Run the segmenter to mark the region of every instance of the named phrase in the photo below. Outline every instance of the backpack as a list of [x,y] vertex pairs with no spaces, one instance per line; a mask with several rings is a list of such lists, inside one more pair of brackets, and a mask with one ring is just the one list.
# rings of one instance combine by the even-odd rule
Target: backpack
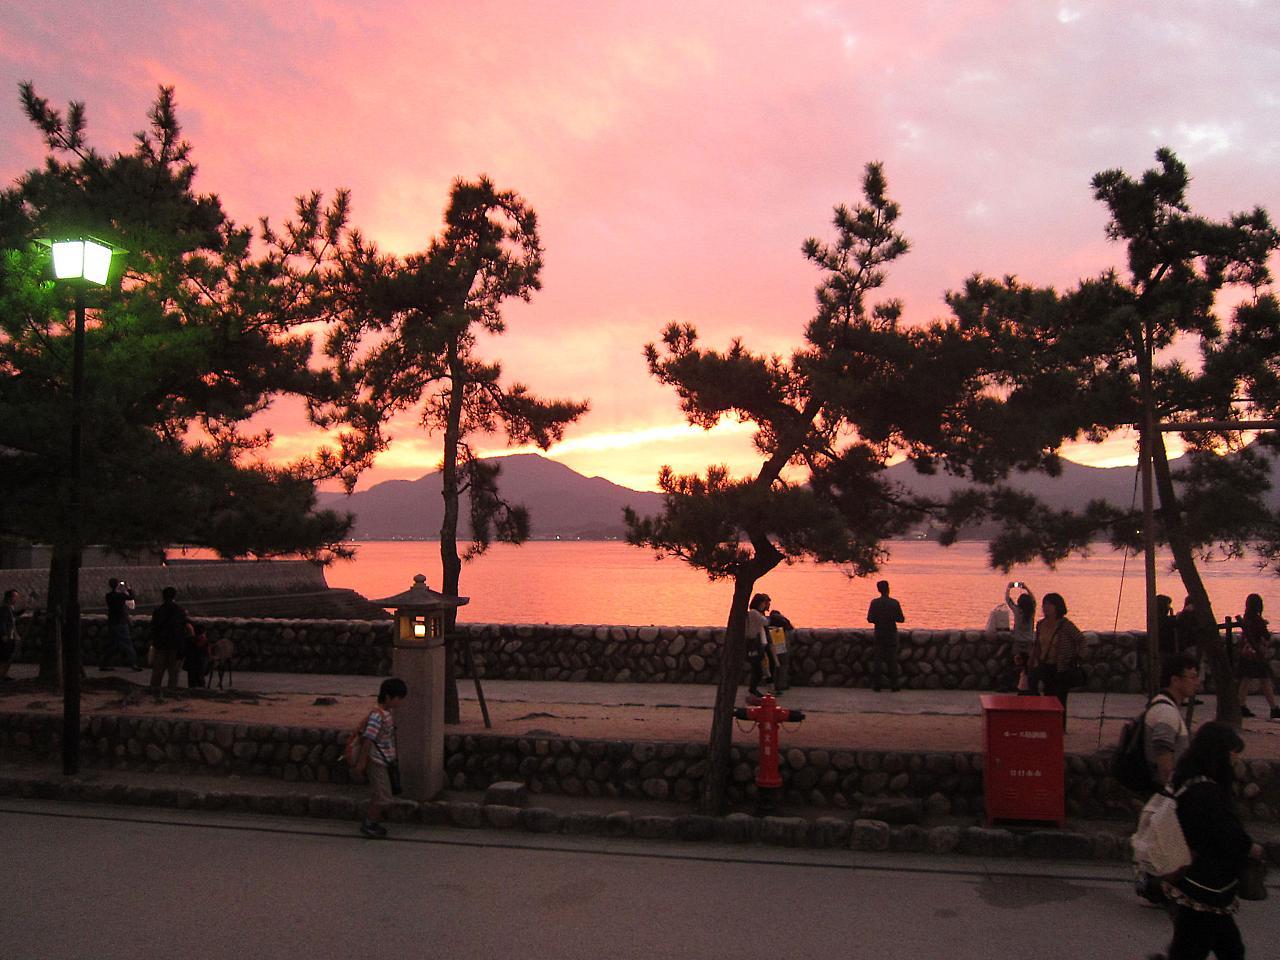
[[1126,722],[1111,761],[1111,775],[1121,785],[1135,793],[1146,795],[1157,789],[1159,785],[1154,779],[1146,756],[1145,743],[1145,720],[1150,707],[1164,694],[1157,694],[1149,700],[1142,713]]
[[1209,777],[1192,777],[1172,795],[1162,791],[1155,793],[1144,807],[1139,819],[1138,828],[1131,840],[1135,861],[1140,870],[1153,877],[1167,879],[1174,878],[1191,864],[1192,856],[1177,816],[1177,798],[1191,786],[1201,782],[1211,782]]
[[367,728],[372,711],[354,729],[348,737],[343,748],[342,757],[344,763],[352,774],[356,774],[361,754],[361,742],[363,738],[363,732]]

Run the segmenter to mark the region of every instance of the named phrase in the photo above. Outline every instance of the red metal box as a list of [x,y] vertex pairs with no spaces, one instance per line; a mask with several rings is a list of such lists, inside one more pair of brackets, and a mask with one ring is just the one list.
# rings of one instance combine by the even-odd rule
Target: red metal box
[[985,765],[984,786],[986,821],[988,825],[997,820],[1051,821],[1061,826],[1065,819],[1065,785],[1062,705],[1055,697],[995,695],[983,695],[980,699],[983,713]]

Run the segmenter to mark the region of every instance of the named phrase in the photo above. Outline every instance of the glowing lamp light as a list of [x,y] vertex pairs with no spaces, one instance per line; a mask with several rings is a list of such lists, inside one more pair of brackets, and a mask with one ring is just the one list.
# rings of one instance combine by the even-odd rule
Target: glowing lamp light
[[84,279],[98,285],[103,285],[107,283],[111,263],[112,251],[110,247],[89,239],[81,240],[55,241],[51,244],[54,272],[56,279]]
[[422,616],[416,616],[413,621],[412,634],[415,639],[425,639],[427,636],[427,629],[426,618]]

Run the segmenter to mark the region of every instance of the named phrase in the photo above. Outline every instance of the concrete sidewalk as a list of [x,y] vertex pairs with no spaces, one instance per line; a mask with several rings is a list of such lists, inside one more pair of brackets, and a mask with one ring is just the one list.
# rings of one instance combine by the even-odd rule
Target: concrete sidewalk
[[[482,724],[473,681],[460,681],[461,724],[447,728],[449,733],[662,741],[706,742],[716,690],[710,685],[488,680],[482,681],[493,724],[490,732]],[[847,688],[799,687],[786,691],[781,704],[804,711],[806,722],[785,725],[784,740],[791,745],[844,749],[883,749],[925,751],[982,751],[981,691],[907,690],[896,693]],[[344,726],[376,693],[382,677],[238,671],[234,676],[235,692],[261,694],[262,702],[247,707],[221,704],[207,719],[233,719],[239,722],[298,724],[316,720],[323,726]],[[1140,712],[1145,702],[1143,695],[1081,692],[1071,694],[1065,747],[1068,753],[1089,754],[1116,744],[1123,723]],[[1259,719],[1244,722],[1248,758],[1280,759],[1280,724]],[[145,685],[149,674],[118,670],[104,674],[90,667],[88,679],[109,678]],[[317,697],[337,698],[340,703],[295,720],[288,715]],[[1195,708],[1195,725],[1214,717],[1214,697]],[[755,741],[750,725],[740,724],[734,739],[745,744]],[[12,671],[16,678],[34,677],[35,665],[17,664]],[[212,710],[211,703],[196,700],[180,713]],[[0,689],[0,700],[10,709],[24,704]],[[739,689],[739,705],[747,695],[745,687]],[[150,704],[148,714],[166,707]]]
[[[715,705],[715,686],[695,684],[581,682],[481,679],[484,696],[489,703],[546,703],[611,706],[644,706],[708,711]],[[944,690],[907,690],[877,693],[865,688],[792,687],[779,699],[783,705],[815,713],[852,713],[948,716],[981,716],[980,691]],[[249,692],[352,696],[375,696],[383,677],[373,676],[237,671],[234,675],[234,688]],[[1141,710],[1147,699],[1141,694],[1077,692],[1069,699],[1069,718],[1085,722],[1102,718],[1127,720]],[[117,675],[136,683],[146,683],[148,672],[133,673],[122,667],[104,675],[94,667],[87,667],[87,677]],[[10,676],[23,680],[37,675],[35,664],[13,664]],[[472,679],[459,680],[459,699],[476,702],[476,691]],[[1210,696],[1196,711],[1200,718],[1213,715],[1214,698]],[[747,694],[745,685],[739,689],[739,702]]]

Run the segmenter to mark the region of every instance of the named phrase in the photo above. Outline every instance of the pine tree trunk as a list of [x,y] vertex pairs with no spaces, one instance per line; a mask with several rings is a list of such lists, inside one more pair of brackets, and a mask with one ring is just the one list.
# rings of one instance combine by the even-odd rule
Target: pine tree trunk
[[733,599],[722,649],[719,679],[710,738],[707,770],[703,782],[698,807],[701,813],[715,816],[723,813],[726,805],[726,791],[730,770],[734,707],[746,649],[745,626],[749,601],[758,577],[749,564],[735,579]]
[[1216,719],[1237,725],[1241,723],[1238,684],[1226,647],[1219,634],[1210,599],[1199,573],[1192,548],[1182,523],[1180,510],[1162,435],[1157,433],[1151,446],[1154,472],[1165,536],[1185,589],[1194,605],[1198,636],[1202,638],[1204,652],[1208,657],[1215,681],[1217,710]]
[[[443,518],[440,534],[440,549],[442,572],[441,593],[458,596],[462,563],[457,548],[459,510],[459,446],[461,434],[461,419],[465,388],[464,373],[455,343],[450,345],[449,356],[451,380],[447,418],[444,431],[442,475]],[[454,636],[456,629],[457,608],[450,608],[445,617],[445,648],[444,717],[446,724],[459,724],[460,711],[455,663]]]

